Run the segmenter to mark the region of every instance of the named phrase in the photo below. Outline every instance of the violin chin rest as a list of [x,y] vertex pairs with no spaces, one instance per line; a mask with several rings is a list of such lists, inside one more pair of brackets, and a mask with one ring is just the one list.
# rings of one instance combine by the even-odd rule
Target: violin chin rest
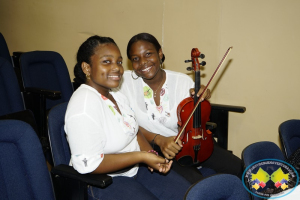
[[177,160],[178,162],[181,166],[192,166],[196,164],[193,162],[193,158],[191,156],[187,155],[181,157]]

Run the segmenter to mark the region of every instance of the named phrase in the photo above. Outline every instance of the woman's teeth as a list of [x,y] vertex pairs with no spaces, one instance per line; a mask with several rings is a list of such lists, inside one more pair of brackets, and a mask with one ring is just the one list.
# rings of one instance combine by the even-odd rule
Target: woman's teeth
[[148,71],[149,71],[151,67],[148,67],[142,70],[143,72]]

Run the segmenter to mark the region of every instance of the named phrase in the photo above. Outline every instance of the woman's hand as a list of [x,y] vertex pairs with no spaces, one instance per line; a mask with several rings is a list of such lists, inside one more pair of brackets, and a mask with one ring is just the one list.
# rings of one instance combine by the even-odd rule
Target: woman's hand
[[169,159],[173,159],[177,153],[181,150],[182,146],[182,144],[181,140],[178,140],[178,144],[174,141],[176,137],[175,136],[169,137],[165,137],[161,135],[158,135],[155,140],[156,141],[155,143],[160,147],[161,151],[165,157],[165,158]]
[[[207,89],[203,95],[202,94],[201,101],[203,101],[205,99],[210,99],[211,95],[211,93],[209,89]],[[204,85],[201,85],[200,89],[197,94],[197,97],[199,97],[203,91],[204,91],[205,87]],[[191,88],[190,91],[191,96],[194,97],[195,93],[195,92],[194,88]]]
[[143,155],[144,160],[143,162],[148,165],[148,169],[152,172],[154,171],[152,170],[156,170],[162,173],[167,173],[170,169],[173,162],[174,161],[170,161],[155,154],[150,152],[143,152],[147,154]]

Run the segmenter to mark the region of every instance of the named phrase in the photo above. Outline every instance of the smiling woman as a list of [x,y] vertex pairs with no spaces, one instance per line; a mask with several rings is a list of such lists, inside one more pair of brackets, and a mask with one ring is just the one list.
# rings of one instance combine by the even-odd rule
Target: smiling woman
[[67,109],[65,119],[65,130],[70,147],[71,153],[71,157],[70,164],[80,173],[107,173],[113,177],[113,184],[104,189],[89,187],[88,193],[91,198],[98,199],[183,199],[185,193],[191,184],[175,172],[170,170],[171,166],[173,162],[160,156],[152,148],[140,131],[135,114],[130,106],[127,98],[120,92],[115,90],[119,85],[123,74],[122,57],[118,47],[112,38],[107,37],[93,36],[85,41],[80,47],[77,54],[77,63],[74,69],[75,80],[81,83],[80,87],[75,91],[70,100]]

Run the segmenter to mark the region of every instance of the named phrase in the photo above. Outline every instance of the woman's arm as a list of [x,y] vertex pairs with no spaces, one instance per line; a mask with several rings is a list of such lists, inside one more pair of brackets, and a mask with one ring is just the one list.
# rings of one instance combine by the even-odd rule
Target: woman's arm
[[147,152],[141,152],[135,151],[137,152],[132,152],[116,154],[105,154],[103,159],[99,166],[91,173],[109,173],[117,171],[134,165],[143,161],[143,157],[144,155],[145,157]]
[[154,168],[160,172],[165,173],[169,171],[172,163],[165,159],[150,152],[151,153],[147,152],[153,148],[151,146],[140,131],[138,131],[137,136],[137,140],[140,146],[141,151],[137,152],[132,152],[117,154],[105,154],[104,158],[98,167],[91,173],[108,173],[120,170],[134,165],[140,163],[144,163],[148,165],[150,168],[152,172]]
[[[151,143],[154,138],[157,134],[149,131],[140,126],[139,127],[139,132],[141,132],[144,137],[148,142],[149,143]],[[154,140],[153,142],[155,142]]]
[[147,164],[150,168],[154,169],[162,173],[167,173],[170,169],[173,161],[169,161],[161,157],[151,153],[149,153],[145,151],[141,151],[139,152],[131,152],[119,154],[105,154],[104,158],[98,167],[92,172],[93,174],[104,173],[109,173],[117,171],[134,165],[139,163],[143,163]]
[[165,157],[165,158],[169,159],[173,159],[177,153],[181,150],[182,147],[181,140],[178,141],[178,145],[174,142],[175,138],[175,136],[167,137],[161,136],[163,135],[153,133],[141,127],[139,127],[140,132],[141,130],[142,136],[143,134],[149,143],[151,143],[152,142],[160,147],[161,151]]
[[157,135],[145,130],[144,128],[140,127],[139,126],[139,130],[137,134],[137,138],[141,151],[148,151],[153,149],[150,144],[148,140],[146,138],[142,132],[146,133],[148,137],[152,138],[151,137],[151,135]]
[[[155,154],[153,155],[157,155],[157,152],[150,151],[153,149],[145,137],[144,136],[141,130],[139,129],[137,136],[137,139],[140,146],[140,148],[142,151],[146,151]],[[170,167],[171,167],[172,161],[170,163],[167,159],[165,163],[158,164],[158,167],[160,167],[159,171],[162,172],[169,171]],[[148,167],[150,171],[153,171],[153,169],[149,164],[149,167]],[[150,136],[152,134],[148,130],[146,134],[149,133]],[[143,131],[147,131],[143,128],[142,129]]]

